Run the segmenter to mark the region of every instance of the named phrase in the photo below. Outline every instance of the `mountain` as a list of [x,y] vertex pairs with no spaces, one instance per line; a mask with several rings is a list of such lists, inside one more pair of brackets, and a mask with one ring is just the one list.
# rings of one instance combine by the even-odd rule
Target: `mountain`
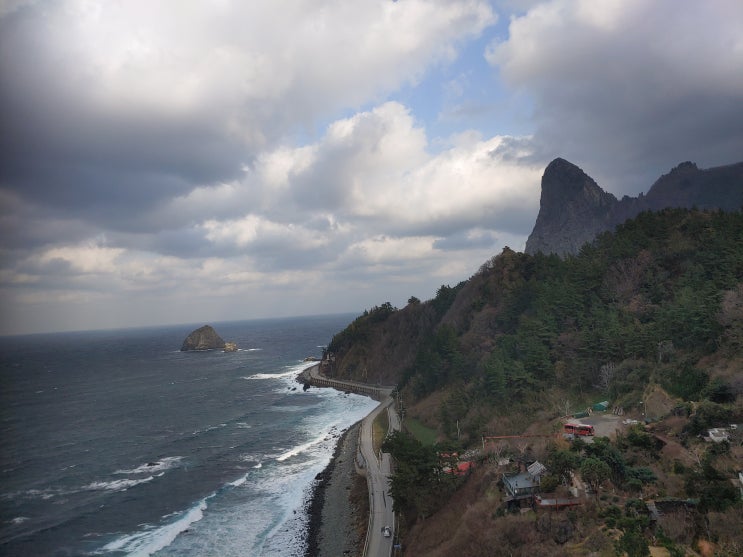
[[[663,545],[667,555],[687,555],[706,543],[709,555],[740,555],[743,533],[740,527],[740,494],[733,481],[743,462],[743,428],[743,402],[743,163],[701,171],[693,163],[683,163],[655,182],[646,195],[618,200],[572,163],[558,158],[545,169],[539,218],[524,254],[505,248],[457,286],[442,285],[432,300],[422,301],[413,296],[400,310],[387,303],[366,311],[331,339],[326,352],[329,376],[398,386],[396,399],[405,431],[391,435],[381,447],[396,461],[390,485],[401,543],[409,557],[516,555],[649,555],[651,544]],[[604,483],[568,511],[554,512],[536,508],[522,515],[504,490],[503,475],[522,472],[536,460],[548,469],[540,485],[546,499],[574,497],[573,477],[584,481],[601,467]],[[591,417],[597,423],[621,424],[622,432],[610,439],[598,433],[591,443],[566,441],[560,433],[567,415],[580,415],[598,401],[608,401],[613,413]],[[729,428],[734,438],[720,444],[701,440],[711,428]],[[450,473],[459,464],[467,463],[467,474]],[[662,510],[654,524],[651,509]]]
[[[701,440],[710,428],[731,428],[743,420],[743,213],[673,208],[644,212],[596,238],[573,257],[519,253],[507,248],[481,266],[473,276],[453,287],[442,285],[432,300],[420,301],[414,297],[400,310],[386,303],[366,311],[332,339],[327,349],[328,375],[373,383],[395,384],[405,432],[391,435],[382,447],[397,463],[389,486],[406,557],[517,555],[649,555],[648,545],[663,543],[668,555],[690,555],[698,540],[711,543],[708,555],[739,555],[743,545],[738,488],[732,483],[743,463],[743,434],[721,444]],[[548,498],[573,498],[571,477],[586,480],[596,465],[604,470],[604,483],[566,512],[533,509],[527,514],[517,513],[502,484],[503,474],[522,472],[536,460],[549,470],[540,487]],[[566,416],[582,412],[598,401],[608,401],[613,411],[586,423],[621,423],[622,433],[610,439],[597,434],[592,443],[569,443],[560,435]],[[584,210],[613,200],[578,169],[561,160],[562,176],[572,174],[573,195],[584,200]],[[654,525],[645,501],[668,503]],[[467,474],[449,473],[459,459],[469,462]]]
[[525,250],[527,254],[543,253],[563,256],[577,253],[584,244],[591,241],[600,233],[613,230],[616,226],[644,211],[657,211],[667,208],[694,208],[712,210],[737,211],[743,207],[743,162],[735,164],[707,169],[700,169],[692,162],[681,163],[654,183],[646,195],[641,194],[635,198],[626,196],[619,200],[613,195],[604,191],[593,179],[577,166],[558,157],[548,165],[543,175],[540,209],[535,225],[527,241]]

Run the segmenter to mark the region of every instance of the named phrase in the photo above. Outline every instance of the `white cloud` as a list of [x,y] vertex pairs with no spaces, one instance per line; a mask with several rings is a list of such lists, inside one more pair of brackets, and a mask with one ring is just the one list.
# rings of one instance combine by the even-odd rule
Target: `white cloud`
[[322,233],[294,224],[280,224],[255,215],[248,215],[242,219],[224,221],[208,220],[201,225],[205,231],[205,237],[216,245],[225,244],[239,248],[254,249],[267,249],[286,252],[290,251],[314,249],[324,246],[327,242]]
[[[391,102],[331,123],[319,141],[296,148],[282,146],[262,154],[240,180],[196,189],[156,209],[152,217],[172,227],[160,244],[148,234],[133,235],[111,234],[83,242],[58,244],[20,261],[3,275],[3,284],[39,285],[49,289],[42,299],[60,304],[113,302],[120,295],[159,300],[151,307],[206,293],[218,299],[240,297],[243,301],[229,311],[235,311],[264,291],[264,298],[254,309],[288,295],[287,301],[317,284],[324,292],[313,294],[313,304],[303,306],[307,312],[326,312],[338,300],[353,301],[353,292],[364,293],[364,306],[379,302],[377,295],[400,303],[413,293],[426,298],[442,283],[455,283],[472,273],[507,241],[522,243],[528,231],[519,215],[528,214],[531,223],[537,212],[541,166],[523,163],[529,144],[499,137],[484,139],[473,131],[450,137],[450,148],[431,153],[425,129],[418,125],[406,107]],[[85,302],[88,288],[97,294]],[[162,252],[169,243],[169,256]]]
[[[9,39],[12,46],[33,48],[37,69],[27,69],[19,86],[52,86],[65,102],[74,103],[78,111],[106,113],[148,113],[165,125],[172,119],[201,120],[206,117],[223,132],[254,146],[275,138],[290,125],[309,123],[339,107],[359,105],[418,78],[432,64],[453,58],[458,41],[477,35],[496,18],[485,1],[434,2],[421,0],[401,2],[360,1],[356,2],[295,0],[278,6],[273,0],[217,4],[200,2],[131,0],[126,2],[70,0],[46,5],[42,11],[26,13],[17,32]],[[44,31],[27,44],[22,31],[39,33],[41,25]]]
[[38,256],[38,262],[43,266],[60,262],[66,264],[74,273],[86,274],[115,273],[117,268],[117,260],[125,250],[118,248],[111,248],[92,244],[94,245],[56,247],[46,250]]
[[[207,218],[239,218],[248,204],[252,210],[276,206],[291,175],[301,173],[314,156],[312,150],[296,146],[297,133],[312,133],[320,123],[379,99],[452,59],[461,43],[478,35],[497,19],[486,0],[381,2],[373,0],[355,2],[294,0],[280,5],[268,0],[232,3],[69,0],[61,2],[12,5],[0,20],[0,66],[4,86],[0,91],[0,114],[6,133],[0,143],[3,159],[0,172],[1,186],[34,204],[67,213],[67,218],[135,234],[148,230],[154,232]],[[294,190],[290,202],[312,205],[313,192]],[[264,174],[243,180],[244,167]]]
[[504,137],[485,139],[474,133],[464,133],[452,138],[452,146],[434,155],[429,150],[429,142],[424,129],[417,125],[408,109],[398,103],[390,102],[373,109],[332,123],[324,137],[315,144],[292,150],[284,148],[261,157],[248,179],[252,190],[264,190],[259,199],[274,196],[273,203],[284,209],[293,204],[297,213],[310,209],[330,211],[342,222],[372,221],[388,233],[415,235],[422,231],[446,233],[463,227],[483,226],[512,228],[516,224],[505,218],[511,211],[537,213],[541,164],[524,164],[523,147],[511,148]]
[[392,267],[402,264],[406,265],[414,265],[424,259],[430,259],[432,255],[432,237],[413,237],[397,238],[385,236],[376,236],[364,239],[349,246],[342,260],[344,264],[350,263],[354,265],[380,265]]

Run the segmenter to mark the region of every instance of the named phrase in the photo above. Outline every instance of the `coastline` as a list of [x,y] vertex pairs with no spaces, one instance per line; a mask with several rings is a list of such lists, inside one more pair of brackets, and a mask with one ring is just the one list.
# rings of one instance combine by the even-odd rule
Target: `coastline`
[[339,438],[331,460],[327,467],[316,476],[316,482],[307,506],[307,544],[304,557],[346,556],[350,557],[362,554],[366,531],[359,532],[358,524],[366,525],[367,517],[362,515],[368,512],[351,501],[355,482],[363,482],[364,495],[362,501],[367,497],[365,480],[356,474],[354,462],[361,421],[359,421],[343,433]]

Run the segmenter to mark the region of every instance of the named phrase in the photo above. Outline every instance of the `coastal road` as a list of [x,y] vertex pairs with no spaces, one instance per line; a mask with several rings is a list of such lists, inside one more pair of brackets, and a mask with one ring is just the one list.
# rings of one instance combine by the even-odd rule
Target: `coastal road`
[[[360,448],[366,464],[367,480],[370,492],[370,520],[367,535],[366,557],[387,557],[391,554],[394,535],[394,526],[393,501],[388,492],[388,479],[391,473],[391,456],[387,453],[374,454],[372,427],[375,418],[383,411],[395,412],[392,408],[393,399],[388,396],[376,409],[363,420],[360,435]],[[388,526],[390,530],[390,537],[384,537],[383,531]]]
[[[370,518],[368,530],[365,557],[390,557],[395,533],[393,501],[388,492],[388,480],[391,473],[391,456],[387,453],[375,454],[373,443],[373,421],[383,411],[388,412],[389,431],[400,430],[400,421],[394,407],[391,395],[393,387],[365,386],[374,387],[381,402],[372,412],[363,419],[360,434],[360,450],[365,462],[370,504]],[[341,389],[345,386],[352,391],[361,384],[332,379],[333,387]],[[319,366],[314,366],[309,372],[311,379],[329,381],[329,379],[319,374]],[[383,536],[383,530],[387,526],[390,530],[390,537]]]

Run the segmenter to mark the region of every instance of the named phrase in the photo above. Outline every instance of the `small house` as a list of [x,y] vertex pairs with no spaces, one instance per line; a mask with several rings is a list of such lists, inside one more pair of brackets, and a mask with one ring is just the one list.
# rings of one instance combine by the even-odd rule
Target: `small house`
[[729,441],[730,436],[728,430],[724,428],[713,428],[708,430],[708,439],[713,442],[718,443],[725,441]]
[[503,484],[507,495],[506,500],[518,500],[528,498],[539,492],[541,477],[546,471],[545,466],[536,461],[527,467],[526,471],[515,474],[503,474]]

